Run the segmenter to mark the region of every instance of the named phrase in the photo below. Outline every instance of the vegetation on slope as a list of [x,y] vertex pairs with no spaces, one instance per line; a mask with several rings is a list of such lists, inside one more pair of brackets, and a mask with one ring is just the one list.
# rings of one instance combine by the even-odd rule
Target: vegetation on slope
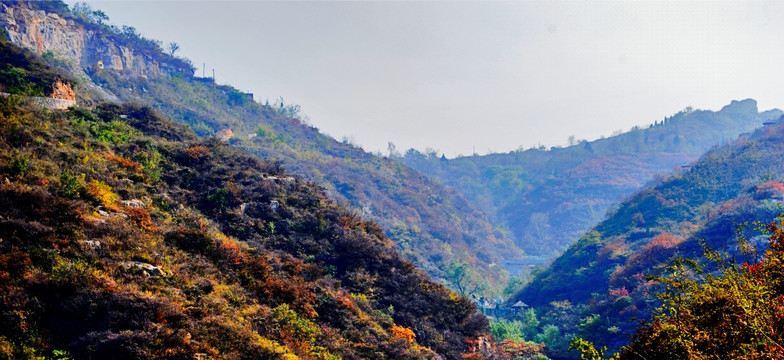
[[[784,161],[784,127],[779,120],[775,125],[766,126],[729,144],[710,151],[689,169],[637,194],[621,204],[609,217],[571,247],[549,267],[540,273],[515,297],[536,307],[541,314],[558,302],[568,301],[577,311],[571,322],[563,322],[561,327],[574,329],[570,332],[617,350],[635,329],[636,319],[647,319],[660,302],[653,296],[662,285],[647,280],[647,276],[660,274],[671,259],[679,256],[698,260],[702,253],[700,240],[713,248],[737,254],[736,229],[738,225],[757,220],[769,222],[780,212],[779,200],[784,199]],[[748,236],[753,247],[761,248],[765,246],[764,238],[750,236],[750,228],[741,226],[740,231]]]
[[22,49],[15,47],[9,45],[7,40],[0,33],[0,47],[3,51],[0,52],[0,92],[5,92],[10,94],[26,96],[36,96],[43,97],[51,94],[53,85],[56,81],[66,79],[67,75],[63,71],[59,71],[48,66],[36,56]]
[[776,359],[784,357],[784,270],[784,234],[780,220],[763,228],[769,236],[769,246],[762,257],[747,243],[741,239],[748,260],[741,265],[717,252],[706,249],[706,256],[721,272],[717,275],[711,274],[697,264],[686,262],[671,267],[668,276],[658,279],[668,286],[661,296],[664,302],[657,310],[657,316],[636,333],[632,343],[624,348],[619,358],[635,359]]
[[[263,158],[281,162],[290,171],[325,187],[330,196],[351,206],[363,217],[376,221],[396,244],[403,255],[436,278],[445,280],[457,288],[454,277],[444,271],[450,267],[471,264],[468,291],[479,290],[487,285],[503,285],[506,275],[496,264],[502,258],[519,258],[522,254],[506,236],[492,227],[486,216],[458,193],[395,161],[370,154],[347,142],[338,142],[303,122],[297,106],[285,105],[282,100],[272,105],[256,103],[245,94],[232,87],[213,84],[210,79],[198,78],[182,72],[173,73],[171,77],[142,78],[107,70],[88,69],[91,79],[124,101],[136,101],[149,105],[172,119],[189,125],[200,135],[209,136],[225,129],[231,129],[234,135],[229,142]],[[87,23],[94,20],[87,16],[78,20]]]
[[94,110],[78,108],[65,112],[47,112],[15,97],[0,98],[0,324],[0,358],[50,358],[191,359],[196,356],[231,359],[254,358],[358,359],[381,358],[461,358],[471,354],[471,346],[486,331],[487,322],[471,302],[428,280],[427,276],[401,257],[379,227],[328,200],[320,187],[286,174],[279,163],[247,156],[214,139],[202,139],[144,106],[104,104]]
[[441,157],[434,151],[424,154],[411,150],[396,159],[457,189],[479,207],[487,210],[495,224],[503,224],[511,232],[516,244],[528,254],[547,257],[559,254],[597,223],[603,219],[608,209],[620,199],[633,193],[655,178],[657,174],[667,173],[696,159],[711,147],[735,137],[781,115],[781,111],[775,110],[759,113],[754,99],[735,101],[718,112],[685,110],[647,128],[635,128],[626,133],[590,142],[582,141],[568,148],[533,149],[481,156],[471,156],[448,159]]

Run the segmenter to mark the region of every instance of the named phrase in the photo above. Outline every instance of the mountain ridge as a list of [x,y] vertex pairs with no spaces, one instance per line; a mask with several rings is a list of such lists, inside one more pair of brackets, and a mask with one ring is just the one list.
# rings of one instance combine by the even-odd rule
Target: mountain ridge
[[734,100],[717,112],[687,109],[646,128],[636,127],[629,132],[593,141],[582,141],[567,148],[538,149],[452,159],[441,158],[434,152],[424,155],[412,149],[396,159],[453,187],[479,206],[486,208],[493,221],[510,232],[516,244],[530,255],[549,257],[557,254],[603,218],[611,206],[657,178],[689,164],[712,147],[733,139],[737,136],[781,115],[781,110],[776,109],[760,112],[754,99]]
[[[100,35],[115,31],[109,26],[69,17],[62,8],[25,12],[34,18],[15,16],[18,31],[34,27],[18,25],[24,21],[51,22],[53,35],[60,23],[46,14],[54,12],[74,21],[75,26],[83,26],[86,32],[71,31],[78,37],[93,32],[108,40],[111,46],[98,47],[91,55],[70,56],[66,51],[65,59],[58,60],[59,47],[64,41],[46,41],[57,36],[45,36],[42,47],[35,37],[16,36],[33,40],[19,43],[35,51],[53,51],[55,63],[69,63],[65,67],[73,71],[84,73],[85,82],[97,84],[99,89],[120,100],[146,103],[170,118],[189,124],[200,135],[210,136],[226,129],[231,129],[230,143],[268,159],[280,161],[293,172],[325,186],[334,199],[348,203],[362,215],[379,222],[405,255],[433,276],[449,283],[448,267],[456,263],[471,263],[479,275],[474,277],[474,282],[495,286],[502,285],[507,276],[495,266],[503,258],[519,258],[523,254],[487,221],[486,216],[458,193],[448,189],[411,169],[390,160],[373,156],[350,144],[337,142],[302,121],[299,106],[255,103],[245,94],[230,86],[214,84],[210,79],[194,78],[192,68],[162,65],[168,61],[177,64],[189,64],[185,60],[175,59],[161,51],[159,43],[140,37],[129,29],[120,29],[119,35]],[[122,68],[96,67],[94,61],[116,62],[115,52],[127,48],[133,50],[137,44],[153,47],[149,55],[146,47],[127,61],[121,57]],[[158,72],[148,71],[147,64],[158,64]],[[10,8],[26,5],[15,2],[7,2]],[[137,66],[135,60],[140,56],[146,59]]]
[[[472,302],[431,281],[427,275],[401,257],[379,226],[328,199],[322,188],[285,172],[279,163],[250,156],[214,138],[199,138],[190,130],[142,105],[103,103],[93,108],[75,107],[65,111],[48,111],[18,95],[0,97],[0,304],[0,358],[229,359],[341,359],[396,358],[434,359],[493,358],[493,353],[479,353],[476,344],[486,340],[487,322]],[[31,89],[45,85],[47,68],[38,57],[20,52],[0,38],[0,52],[19,54],[6,64],[28,71],[22,79]],[[77,91],[83,91],[78,81],[65,76],[60,79],[74,83]]]

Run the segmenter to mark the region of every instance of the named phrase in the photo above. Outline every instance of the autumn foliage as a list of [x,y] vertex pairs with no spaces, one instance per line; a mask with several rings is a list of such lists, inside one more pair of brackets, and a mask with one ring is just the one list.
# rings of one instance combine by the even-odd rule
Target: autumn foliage
[[[38,143],[14,142],[17,131],[0,131],[0,173],[19,167],[20,151],[35,152],[36,158],[13,178],[0,184],[0,324],[0,358],[50,358],[56,351],[60,358],[116,358],[118,353],[128,359],[368,359],[383,354],[409,359],[458,359],[471,348],[464,340],[486,334],[488,323],[469,300],[455,295],[401,258],[379,226],[328,200],[320,187],[304,181],[276,182],[267,179],[287,177],[280,165],[246,155],[220,142],[200,139],[175,127],[149,109],[133,105],[104,104],[95,108],[50,113],[0,97],[0,126],[36,135]],[[90,130],[114,123],[114,134],[124,141],[106,141]]]
[[[659,279],[667,288],[660,296],[664,302],[653,321],[635,335],[633,343],[624,350],[622,357],[632,359],[648,358],[715,359],[778,359],[784,357],[784,268],[784,232],[779,222],[767,225],[766,230],[769,234],[769,247],[759,261],[737,265],[718,252],[706,248],[706,258],[719,267],[721,272],[718,276],[705,271],[694,262],[684,261],[672,265],[670,275]],[[752,262],[758,256],[752,248],[744,247]]]
[[413,343],[415,339],[415,335],[413,331],[409,328],[396,325],[393,325],[390,330],[395,337],[400,339],[404,339],[410,343]]

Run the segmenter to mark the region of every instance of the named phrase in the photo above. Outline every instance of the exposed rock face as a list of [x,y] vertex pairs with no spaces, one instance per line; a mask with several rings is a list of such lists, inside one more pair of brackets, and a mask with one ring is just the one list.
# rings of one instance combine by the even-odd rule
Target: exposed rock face
[[75,93],[70,84],[63,82],[59,80],[53,83],[53,90],[51,95],[49,96],[50,98],[66,100],[75,100]]
[[192,69],[184,68],[182,64],[163,61],[148,54],[135,53],[133,47],[126,47],[106,37],[103,31],[86,27],[80,22],[40,10],[32,10],[20,4],[8,5],[0,3],[0,28],[6,29],[10,41],[15,44],[27,48],[40,54],[49,51],[57,56],[73,60],[85,69],[93,68],[101,60],[107,69],[128,72],[132,74],[153,76],[176,72],[192,73]]

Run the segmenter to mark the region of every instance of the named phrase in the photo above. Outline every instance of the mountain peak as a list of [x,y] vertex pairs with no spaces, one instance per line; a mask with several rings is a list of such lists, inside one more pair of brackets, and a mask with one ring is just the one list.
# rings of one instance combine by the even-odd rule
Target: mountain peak
[[744,100],[734,100],[728,105],[724,106],[721,110],[721,112],[742,113],[758,113],[757,101],[753,99],[749,98]]

